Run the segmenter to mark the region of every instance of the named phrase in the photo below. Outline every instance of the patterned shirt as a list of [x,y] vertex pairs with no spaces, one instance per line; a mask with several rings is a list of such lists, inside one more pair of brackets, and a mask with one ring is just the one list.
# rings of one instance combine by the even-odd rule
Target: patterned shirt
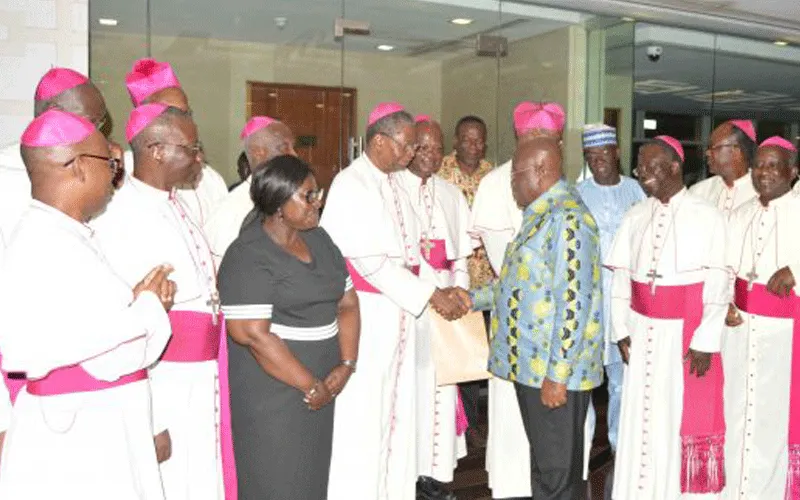
[[602,384],[603,368],[602,294],[601,290],[598,229],[595,221],[574,188],[561,180],[526,208],[521,229],[507,249],[499,278],[494,283],[471,292],[475,309],[493,309],[489,370],[498,377],[540,389],[545,377],[566,385],[570,391],[588,391]]
[[[468,174],[462,171],[456,159],[456,151],[444,157],[441,167],[437,175],[457,186],[467,199],[468,203],[471,209],[480,181],[494,168],[490,161],[482,159],[475,172]],[[483,245],[473,251],[473,255],[468,260],[468,265],[471,287],[478,287],[483,286],[491,282],[495,277]]]

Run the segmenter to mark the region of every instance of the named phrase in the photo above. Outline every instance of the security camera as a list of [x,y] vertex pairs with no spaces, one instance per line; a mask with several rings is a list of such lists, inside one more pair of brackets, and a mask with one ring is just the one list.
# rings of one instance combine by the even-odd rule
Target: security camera
[[650,61],[654,62],[658,62],[663,54],[663,47],[659,46],[647,46],[647,55]]

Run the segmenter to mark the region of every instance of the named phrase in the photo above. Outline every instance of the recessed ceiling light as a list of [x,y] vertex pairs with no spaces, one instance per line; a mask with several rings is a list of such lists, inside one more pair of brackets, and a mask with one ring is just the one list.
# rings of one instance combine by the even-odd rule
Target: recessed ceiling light
[[474,23],[473,19],[465,18],[455,18],[448,21],[452,24],[461,26],[465,26]]
[[376,48],[381,51],[390,51],[394,50],[395,47],[391,45],[381,44],[383,45],[378,45]]
[[634,22],[636,21],[635,18],[631,17],[622,17],[621,20],[625,22]]
[[781,40],[777,40],[772,43],[777,46],[785,46],[789,45],[789,42]]
[[657,120],[653,119],[645,119],[643,124],[643,128],[646,130],[657,130]]
[[109,18],[99,18],[98,21],[99,24],[105,26],[117,26],[118,24],[118,20]]

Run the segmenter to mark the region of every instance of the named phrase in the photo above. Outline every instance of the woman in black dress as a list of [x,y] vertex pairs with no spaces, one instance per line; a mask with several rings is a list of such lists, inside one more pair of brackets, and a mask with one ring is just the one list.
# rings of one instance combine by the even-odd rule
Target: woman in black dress
[[326,498],[331,452],[335,396],[342,390],[355,369],[360,325],[358,300],[341,253],[324,230],[317,226],[322,195],[308,166],[293,156],[280,156],[269,161],[253,178],[251,192],[256,211],[246,218],[239,236],[225,254],[219,272],[219,288],[229,336],[229,372],[232,424],[240,500],[322,500]]

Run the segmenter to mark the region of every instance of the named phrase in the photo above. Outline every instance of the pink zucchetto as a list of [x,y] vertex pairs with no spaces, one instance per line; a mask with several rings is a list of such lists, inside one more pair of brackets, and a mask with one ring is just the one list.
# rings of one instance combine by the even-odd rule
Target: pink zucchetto
[[682,146],[678,140],[670,136],[665,135],[661,135],[654,138],[656,140],[662,142],[667,145],[673,150],[675,151],[681,160],[681,162],[685,162],[685,155],[684,150]]
[[143,130],[166,110],[169,106],[162,103],[150,103],[134,108],[131,112],[126,127],[126,140],[129,143]]
[[420,123],[431,122],[432,120],[430,116],[425,114],[420,114],[415,117],[415,123]]
[[514,113],[514,125],[517,135],[520,136],[532,130],[541,129],[539,130],[562,131],[565,123],[565,114],[562,107],[556,103],[533,103],[523,102],[516,107]]
[[398,112],[405,111],[405,108],[401,104],[393,102],[385,102],[377,105],[370,113],[368,119],[368,126],[371,126],[379,120],[385,117]]
[[135,62],[130,72],[126,75],[125,80],[126,85],[134,105],[137,106],[147,98],[155,93],[168,88],[182,88],[170,64],[165,62],[159,62],[154,59],[146,58]]
[[68,68],[56,67],[46,72],[40,80],[36,88],[34,98],[39,101],[49,99],[75,87],[88,83],[89,79],[82,74]]
[[755,129],[752,121],[748,120],[730,120],[729,123],[740,130],[749,138],[754,142],[757,142],[757,138]]
[[20,140],[21,145],[25,147],[52,147],[73,145],[83,141],[96,131],[95,126],[86,119],[70,113],[56,109],[50,109],[41,114],[30,123],[23,133]]
[[242,141],[254,133],[262,129],[267,127],[276,121],[275,119],[267,116],[254,116],[248,121],[242,130],[240,134],[240,138]]
[[772,146],[781,148],[791,152],[796,153],[797,149],[791,142],[779,136],[772,136],[762,142],[759,146],[759,148]]

